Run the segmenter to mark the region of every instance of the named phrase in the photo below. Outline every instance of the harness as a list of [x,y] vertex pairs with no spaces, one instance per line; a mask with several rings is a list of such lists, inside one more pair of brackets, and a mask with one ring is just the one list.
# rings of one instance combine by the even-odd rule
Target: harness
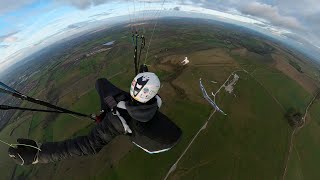
[[[107,106],[107,107],[111,109],[112,115],[117,116],[120,120],[124,128],[125,132],[125,134],[131,134],[132,132],[132,131],[128,125],[125,119],[124,119],[116,108],[118,108],[126,110],[125,101],[123,100],[126,100],[126,96],[123,94],[121,93],[115,96],[107,96],[104,100]],[[157,103],[159,108],[161,107],[162,103],[162,101],[159,95],[156,95]]]
[[[164,152],[169,150],[175,146],[181,138],[182,132],[180,128],[171,121],[168,117],[161,113],[162,112],[157,111],[152,120],[147,122],[129,121],[124,118],[124,114],[120,114],[121,110],[129,111],[126,106],[126,102],[128,98],[124,92],[118,92],[118,94],[114,96],[109,96],[104,99],[105,104],[111,109],[111,113],[108,113],[109,116],[119,119],[124,129],[124,134],[129,135],[131,142],[136,146],[140,148],[146,152],[152,154]],[[162,104],[161,96],[156,95],[157,105],[159,109]],[[129,114],[131,118],[133,117]]]
[[108,96],[104,98],[104,101],[109,109],[111,110],[112,114],[112,115],[117,116],[120,120],[124,128],[125,132],[125,134],[129,133],[130,135],[132,132],[132,131],[128,125],[125,120],[116,109],[117,107],[122,109],[126,109],[124,99],[125,101],[126,97],[123,93],[120,93],[114,96]]
[[108,96],[104,98],[104,102],[105,102],[108,108],[110,108],[111,111],[113,111],[117,105],[119,103],[117,102],[123,101],[127,98],[126,97],[123,93],[120,93],[114,96]]

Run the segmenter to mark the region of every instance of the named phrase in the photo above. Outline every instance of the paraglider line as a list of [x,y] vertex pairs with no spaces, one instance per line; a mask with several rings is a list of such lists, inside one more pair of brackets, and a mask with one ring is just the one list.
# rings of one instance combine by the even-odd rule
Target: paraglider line
[[158,17],[156,17],[156,23],[154,25],[150,40],[148,44],[148,46],[145,58],[144,64],[146,64],[146,63],[148,56],[149,48],[150,48],[153,37],[156,27],[158,23],[158,19],[160,15],[161,9],[162,9],[165,2],[165,0],[163,0],[161,8],[158,14]]
[[2,88],[0,88],[0,92],[11,95],[12,96],[19,99],[33,103],[44,106],[50,108],[57,110],[55,111],[47,110],[29,109],[27,108],[13,107],[2,105],[0,106],[2,109],[3,110],[15,109],[20,110],[39,111],[46,112],[44,111],[59,113],[67,113],[83,117],[87,117],[94,120],[96,120],[91,117],[91,115],[88,115],[81,113],[65,109],[41,100],[30,97],[23,94],[15,90],[15,92],[10,91]]
[[4,141],[0,139],[0,142],[8,146],[13,148],[17,148],[17,146],[24,146],[33,148],[38,150],[41,151],[41,149],[35,146],[30,145],[26,144],[11,144]]

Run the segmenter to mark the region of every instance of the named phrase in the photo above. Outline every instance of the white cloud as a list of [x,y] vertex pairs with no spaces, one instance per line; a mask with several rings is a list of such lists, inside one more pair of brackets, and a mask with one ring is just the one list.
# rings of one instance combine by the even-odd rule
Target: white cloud
[[55,0],[56,2],[61,3],[68,4],[80,9],[86,9],[92,6],[100,5],[108,2],[110,2],[113,0]]
[[13,0],[15,1],[11,0],[0,0],[0,15],[17,9],[26,5],[30,4],[36,0]]
[[14,42],[18,39],[17,38],[15,35],[20,31],[14,31],[16,32],[11,32],[11,33],[0,36],[0,43],[3,42],[7,43]]
[[[67,4],[83,10],[83,9],[87,9],[93,6],[96,6],[107,3],[113,3],[118,1],[116,0],[53,0],[56,2],[63,4]],[[163,0],[127,0],[118,0],[119,3],[128,3],[130,2],[135,3],[137,4],[142,2],[143,3],[152,3],[163,2]]]
[[277,5],[281,10],[282,11],[286,13],[291,14],[302,16],[306,16],[311,15],[317,13],[319,13],[320,9],[320,1],[318,0],[294,0],[296,1],[290,0],[280,0],[276,1]]
[[10,36],[6,38],[2,41],[5,43],[12,43],[17,42],[18,38],[14,36]]
[[[96,7],[84,10],[75,10],[62,12],[59,10],[52,10],[43,14],[42,16],[35,18],[33,24],[29,24],[29,25],[22,28],[23,30],[15,32],[0,36],[0,43],[1,43],[7,46],[1,46],[0,51],[1,56],[0,63],[2,68],[7,67],[11,62],[11,64],[37,51],[42,48],[51,44],[61,39],[82,31],[89,23],[97,20],[101,20],[112,17],[117,16],[123,15],[129,12],[120,12],[125,8],[121,7],[115,10],[113,14],[109,13],[104,16],[93,16],[105,11],[106,6],[96,6]],[[52,16],[52,14],[58,14],[58,16]]]
[[194,12],[211,15],[221,18],[226,19],[228,19],[245,23],[252,24],[264,24],[264,23],[258,20],[248,17],[246,17],[242,15],[228,13],[210,9],[200,7],[196,7],[191,5],[181,5],[180,7],[180,11],[190,12]]
[[8,45],[0,45],[0,48],[4,48],[2,49],[7,48],[10,46]]
[[240,10],[242,13],[246,14],[263,18],[271,22],[272,24],[281,26],[294,29],[303,29],[302,25],[301,24],[295,17],[289,16],[281,15],[278,7],[265,4],[257,2],[253,2],[241,7]]

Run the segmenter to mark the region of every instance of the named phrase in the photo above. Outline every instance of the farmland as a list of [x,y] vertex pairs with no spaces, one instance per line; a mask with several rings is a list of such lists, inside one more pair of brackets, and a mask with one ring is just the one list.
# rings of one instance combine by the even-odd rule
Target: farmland
[[[169,19],[160,21],[150,48],[148,57],[140,60],[149,65],[149,70],[158,74],[163,85],[159,92],[164,102],[160,110],[164,113],[182,129],[183,137],[179,144],[170,151],[155,155],[149,155],[133,145],[126,136],[119,136],[96,156],[76,158],[51,164],[39,164],[32,166],[17,166],[8,158],[6,146],[0,145],[1,162],[0,167],[3,179],[158,179],[163,179],[172,165],[184,150],[192,138],[213,111],[212,107],[205,101],[199,88],[199,81],[201,77],[208,92],[215,92],[233,71],[243,69],[248,71],[236,73],[240,76],[232,95],[222,89],[215,102],[229,115],[215,113],[210,120],[207,127],[198,137],[177,166],[176,170],[170,174],[169,179],[281,179],[288,155],[289,157],[286,179],[317,179],[320,175],[316,168],[318,164],[319,140],[319,101],[313,104],[307,116],[305,126],[299,130],[294,138],[294,151],[289,155],[290,140],[293,129],[284,118],[287,109],[294,108],[302,113],[318,91],[319,83],[317,78],[306,76],[315,72],[313,62],[301,63],[299,59],[271,40],[251,33],[247,30],[219,23],[188,19],[181,21]],[[121,25],[105,31],[104,36],[76,46],[68,53],[28,80],[37,84],[27,92],[33,96],[85,114],[98,113],[100,104],[98,96],[94,88],[96,79],[103,77],[108,79],[117,86],[128,91],[134,73],[132,59],[133,51],[130,39],[132,35]],[[86,119],[63,115],[25,112],[21,113],[16,112],[0,133],[0,138],[13,143],[17,137],[26,137],[41,142],[59,141],[88,133],[94,124]],[[108,50],[86,56],[81,55],[104,47],[100,45],[109,41],[116,41]],[[191,62],[184,67],[179,63],[187,56]],[[150,31],[146,31],[146,37],[150,37]]]

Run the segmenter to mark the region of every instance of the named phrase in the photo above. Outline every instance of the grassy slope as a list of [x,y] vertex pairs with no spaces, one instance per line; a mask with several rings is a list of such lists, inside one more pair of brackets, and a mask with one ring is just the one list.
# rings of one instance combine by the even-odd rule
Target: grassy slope
[[[317,104],[312,107],[311,112],[311,119],[309,116],[309,120],[306,126],[301,130],[297,134],[294,141],[294,146],[290,158],[288,166],[288,170],[286,175],[286,179],[318,179],[320,176],[320,174],[315,166],[319,161],[317,153],[320,149],[320,145],[318,145],[319,130],[316,122],[320,122],[318,114],[319,114],[319,104]],[[312,96],[305,91],[301,86],[283,74],[276,70],[253,62],[247,59],[238,58],[238,60],[246,65],[247,61],[251,62],[256,70],[254,75],[259,82],[262,83],[271,96],[278,100],[278,101],[282,106],[285,110],[289,108],[297,108],[300,112],[304,112],[305,108],[312,98]],[[282,163],[282,170],[284,167],[284,163]]]
[[280,175],[285,153],[287,149],[287,124],[284,119],[281,111],[276,103],[261,86],[251,78],[243,79],[246,75],[241,74],[242,80],[237,84],[236,99],[232,95],[220,94],[223,100],[219,100],[228,116],[223,116],[219,114],[215,114],[208,127],[195,143],[183,159],[177,170],[171,177],[183,179],[210,179],[214,178],[221,179],[277,179]]
[[302,87],[293,80],[281,73],[276,70],[273,70],[265,68],[263,69],[258,69],[254,75],[266,88],[282,105],[286,110],[290,108],[294,108],[299,110],[303,112],[305,108],[312,98],[312,96],[305,91]]
[[283,107],[284,111],[290,108],[295,108],[303,112],[305,108],[309,102],[313,97],[308,93],[297,83],[279,71],[262,62],[256,61],[251,59],[234,55],[233,56],[245,69],[249,69],[252,74],[259,83],[263,85],[272,97],[278,101],[281,105]]

